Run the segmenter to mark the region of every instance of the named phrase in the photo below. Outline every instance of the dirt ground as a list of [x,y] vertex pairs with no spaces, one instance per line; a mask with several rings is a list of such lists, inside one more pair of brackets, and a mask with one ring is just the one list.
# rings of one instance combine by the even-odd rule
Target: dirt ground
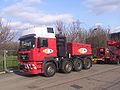
[[69,74],[58,73],[57,72],[55,76],[48,78],[45,77],[41,75],[29,76],[25,76],[18,72],[3,74],[0,75],[0,90],[120,90],[120,65],[112,65],[104,64],[99,65],[95,64],[91,69],[87,70],[83,70],[79,72],[73,72]]

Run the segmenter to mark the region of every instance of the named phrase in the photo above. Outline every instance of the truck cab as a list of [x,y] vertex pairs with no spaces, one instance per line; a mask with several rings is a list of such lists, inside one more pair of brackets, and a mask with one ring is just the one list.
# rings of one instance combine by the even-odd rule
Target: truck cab
[[[35,27],[33,31],[35,32],[31,32],[32,34],[25,35],[19,38],[20,42],[20,45],[18,53],[18,57],[20,61],[20,69],[29,74],[32,74],[30,73],[35,74],[42,73],[42,68],[44,57],[47,57],[45,58],[50,57],[48,58],[52,57],[52,58],[57,56],[56,47],[56,43],[55,32],[53,28],[47,27],[37,27],[36,29]],[[29,69],[29,73],[28,71]]]

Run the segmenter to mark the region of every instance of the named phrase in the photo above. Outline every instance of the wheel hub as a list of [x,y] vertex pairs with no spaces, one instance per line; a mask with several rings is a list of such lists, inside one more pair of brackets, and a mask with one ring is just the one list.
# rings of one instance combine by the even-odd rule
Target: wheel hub
[[66,66],[66,70],[69,71],[71,71],[72,68],[70,64],[67,64]]
[[48,71],[47,69],[48,73],[52,73],[50,74],[54,73],[54,69],[52,67],[48,67]]

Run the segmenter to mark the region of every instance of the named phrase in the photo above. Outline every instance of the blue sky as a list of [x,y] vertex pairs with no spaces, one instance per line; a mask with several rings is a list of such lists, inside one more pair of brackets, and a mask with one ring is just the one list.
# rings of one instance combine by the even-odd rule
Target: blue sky
[[106,27],[110,26],[113,29],[111,30],[116,30],[120,29],[120,0],[1,0],[0,3],[0,10],[1,12],[0,17],[2,17],[4,22],[9,21],[12,27],[17,30],[23,30],[29,27],[43,25],[50,25],[54,23],[55,23],[56,20],[61,20],[67,23],[69,23],[75,20],[79,19],[82,23],[83,26],[89,28],[87,27],[91,27],[95,25],[102,25]]

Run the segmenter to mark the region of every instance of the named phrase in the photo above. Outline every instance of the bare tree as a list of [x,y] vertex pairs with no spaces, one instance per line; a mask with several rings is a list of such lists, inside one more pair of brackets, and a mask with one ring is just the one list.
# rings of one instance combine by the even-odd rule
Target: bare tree
[[61,21],[57,21],[56,24],[56,28],[58,32],[65,35],[67,39],[67,42],[86,42],[87,34],[88,33],[87,30],[86,30],[82,28],[81,27],[81,22],[79,20],[75,20],[77,21],[72,22],[69,24],[67,24]]
[[88,44],[89,42],[92,46],[93,52],[94,54],[96,52],[96,48],[105,47],[107,46],[107,41],[109,38],[109,33],[110,29],[109,28],[105,28],[101,26],[97,26],[97,27],[90,28],[89,33],[87,39],[86,40]]
[[66,24],[62,21],[56,21],[56,28],[59,33],[59,34],[63,34],[66,28]]
[[5,25],[2,21],[2,19],[0,19],[0,49],[3,48],[5,43],[7,42],[7,43],[13,39],[14,37],[14,33],[11,32],[11,29],[9,25],[7,24]]
[[11,41],[7,43],[4,43],[4,47],[1,49],[6,50],[18,50],[19,44],[20,43],[13,41]]
[[86,41],[87,31],[85,29],[81,28],[81,22],[78,20],[77,20],[73,22],[69,25],[68,26],[66,30],[67,41],[70,42],[81,42],[85,43]]

